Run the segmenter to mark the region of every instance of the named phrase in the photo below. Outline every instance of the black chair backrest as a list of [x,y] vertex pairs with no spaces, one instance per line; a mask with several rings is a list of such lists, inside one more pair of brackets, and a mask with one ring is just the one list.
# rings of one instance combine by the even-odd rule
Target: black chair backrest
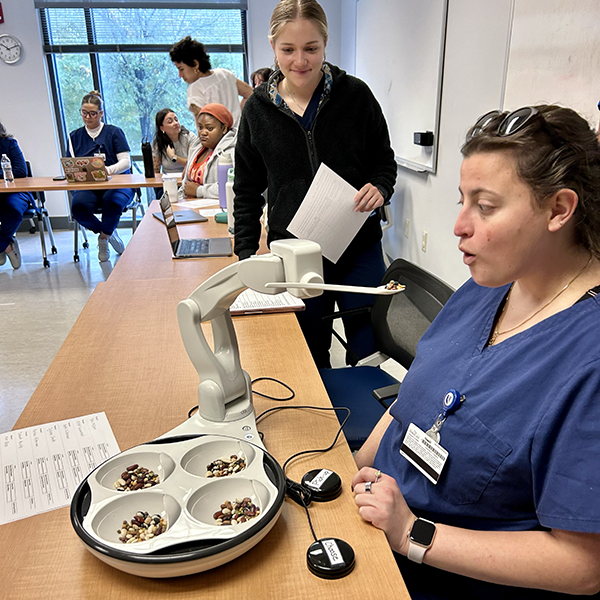
[[[36,202],[36,206],[31,208],[33,210],[37,210],[45,207],[45,193],[42,191],[33,191],[35,192],[30,192],[34,198]],[[28,178],[33,176],[32,172],[31,163],[26,159],[26,173]]]
[[408,369],[414,359],[418,341],[455,290],[438,278],[414,264],[402,259],[397,259],[390,266],[383,277],[382,284],[394,280],[406,286],[404,291],[394,295],[378,296],[372,308],[371,319],[376,345],[379,350],[403,366]]

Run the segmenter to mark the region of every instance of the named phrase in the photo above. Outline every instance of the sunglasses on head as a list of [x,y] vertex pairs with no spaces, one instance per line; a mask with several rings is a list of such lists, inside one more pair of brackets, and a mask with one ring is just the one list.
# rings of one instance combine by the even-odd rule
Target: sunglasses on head
[[[540,121],[544,129],[549,136],[554,146],[558,148],[564,144],[564,140],[562,140],[535,107],[530,106],[521,108],[514,111],[505,116],[497,126],[495,135],[499,137],[508,137],[522,130],[532,122],[536,120]],[[502,116],[503,112],[498,110],[494,110],[485,114],[478,119],[472,128],[469,135],[468,140],[472,139],[485,132],[491,134],[490,125],[497,121],[498,117]]]

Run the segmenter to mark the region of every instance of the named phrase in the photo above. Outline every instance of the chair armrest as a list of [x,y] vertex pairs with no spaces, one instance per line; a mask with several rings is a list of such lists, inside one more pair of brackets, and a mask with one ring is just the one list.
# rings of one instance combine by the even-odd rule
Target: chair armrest
[[331,332],[344,348],[346,352],[350,364],[355,364],[360,360],[356,354],[350,347],[347,342],[333,327],[333,320],[343,317],[350,317],[371,312],[371,305],[354,309],[350,309],[345,311],[339,311],[329,315],[324,316],[320,319],[325,325],[329,320],[327,326],[331,328]]
[[396,398],[399,391],[400,383],[387,386],[373,390],[372,394],[375,399],[387,409],[390,405],[384,401],[391,398]]
[[357,308],[341,311],[334,312],[333,314],[324,316],[320,319],[323,321],[331,321],[340,318],[350,316],[355,316],[370,312],[372,307],[370,306],[366,306]]
[[390,357],[381,352],[377,351],[372,354],[358,361],[356,366],[364,366],[377,367],[389,359]]

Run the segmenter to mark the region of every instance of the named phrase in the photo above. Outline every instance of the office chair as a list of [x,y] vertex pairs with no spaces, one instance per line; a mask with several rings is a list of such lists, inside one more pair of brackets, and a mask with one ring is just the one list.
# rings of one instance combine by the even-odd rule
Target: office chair
[[[35,233],[35,224],[33,219],[36,218],[38,223],[39,228],[43,262],[44,268],[49,268],[50,264],[47,255],[44,226],[48,232],[51,243],[51,253],[56,254],[57,250],[50,221],[48,212],[45,206],[45,195],[43,191],[31,192],[34,199],[34,205],[29,208],[24,212],[22,220],[29,219],[31,226],[29,230],[30,233]],[[32,171],[30,161],[26,161],[27,177],[32,177]]]
[[[383,285],[393,279],[407,287],[404,291],[394,295],[377,296],[373,306],[357,310],[370,312],[372,328],[378,352],[358,362],[357,366],[334,369],[320,369],[321,377],[334,407],[348,407],[352,412],[344,430],[350,448],[354,451],[360,448],[378,421],[388,408],[388,400],[397,396],[400,382],[377,366],[390,357],[408,370],[415,357],[418,342],[430,324],[453,293],[453,289],[435,276],[414,264],[402,259],[397,259],[390,265],[382,280]],[[343,313],[336,313],[325,320],[341,317]],[[340,422],[347,416],[340,411],[338,417]],[[341,340],[346,349],[350,352],[345,340]],[[350,316],[358,311],[349,311]]]
[[[137,226],[137,211],[140,210],[143,218],[145,214],[145,209],[141,197],[141,189],[136,187],[135,193],[131,201],[123,209],[122,214],[125,214],[128,210],[132,210],[132,233],[135,233]],[[79,262],[78,245],[78,233],[80,230],[84,239],[83,244],[83,248],[89,248],[89,243],[85,229],[74,220],[74,262]],[[96,208],[96,214],[101,214],[101,207]]]

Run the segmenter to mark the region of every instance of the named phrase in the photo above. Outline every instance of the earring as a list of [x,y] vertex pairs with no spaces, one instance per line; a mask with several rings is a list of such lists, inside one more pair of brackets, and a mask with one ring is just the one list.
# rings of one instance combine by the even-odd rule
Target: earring
[[276,68],[279,68],[279,64],[278,60],[276,56],[274,56],[274,66],[275,64]]
[[326,52],[324,52],[323,61],[324,62],[325,62],[327,58],[326,56]]

